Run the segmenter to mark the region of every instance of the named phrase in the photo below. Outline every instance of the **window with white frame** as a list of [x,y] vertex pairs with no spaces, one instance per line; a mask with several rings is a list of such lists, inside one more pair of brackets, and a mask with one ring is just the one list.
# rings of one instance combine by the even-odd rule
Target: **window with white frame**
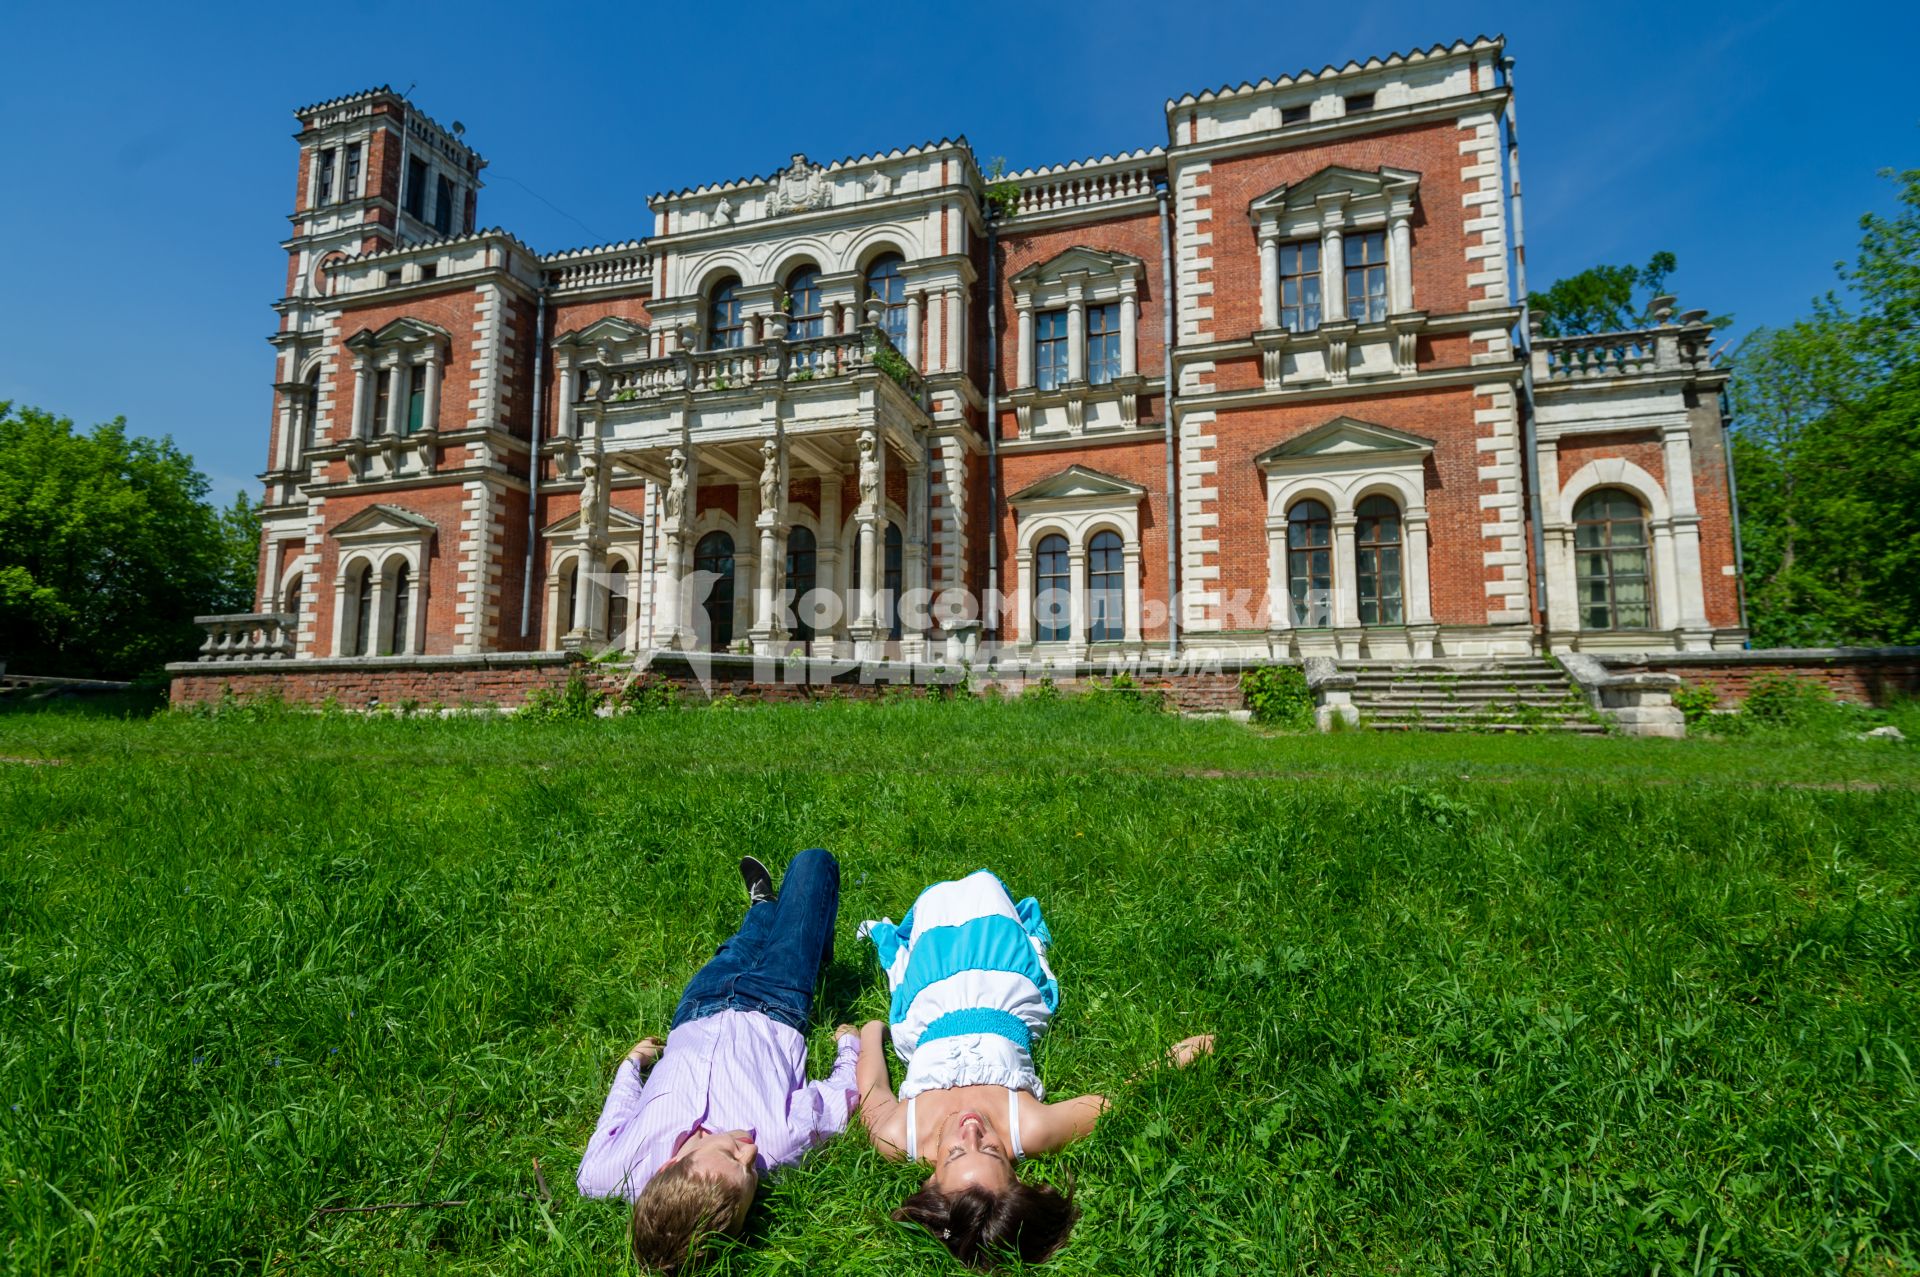
[[1279,264],[1281,327],[1293,332],[1312,331],[1320,326],[1322,315],[1321,299],[1322,277],[1320,261],[1320,241],[1314,239],[1286,243],[1279,246]]
[[1248,214],[1254,224],[1261,257],[1261,328],[1306,333],[1336,318],[1364,324],[1384,322],[1390,315],[1412,311],[1411,230],[1419,182],[1418,173],[1385,167],[1370,172],[1331,165],[1303,181],[1279,187],[1251,203]]
[[1087,381],[1093,385],[1109,384],[1120,375],[1120,307],[1118,301],[1088,306],[1087,311]]
[[1383,230],[1345,236],[1344,242],[1344,277],[1347,318],[1360,323],[1384,322],[1388,312],[1386,235]]
[[1065,642],[1071,632],[1072,582],[1070,546],[1065,536],[1055,533],[1043,537],[1038,543],[1035,554],[1034,637],[1037,642]]
[[439,429],[441,379],[450,343],[449,335],[439,327],[409,318],[394,321],[377,332],[362,330],[345,343],[354,356],[353,438],[364,440],[383,436],[404,438]]
[[1068,364],[1069,346],[1067,309],[1041,312],[1036,318],[1034,334],[1034,370],[1033,385],[1039,390],[1054,390],[1068,381]]
[[1101,387],[1137,376],[1138,293],[1144,265],[1135,257],[1079,245],[1015,274],[1011,279],[1018,325],[1018,361],[1014,389],[1047,392],[1070,386]]
[[1096,533],[1088,542],[1087,571],[1088,639],[1093,642],[1116,641],[1125,638],[1125,589],[1123,540],[1117,532],[1107,529]]

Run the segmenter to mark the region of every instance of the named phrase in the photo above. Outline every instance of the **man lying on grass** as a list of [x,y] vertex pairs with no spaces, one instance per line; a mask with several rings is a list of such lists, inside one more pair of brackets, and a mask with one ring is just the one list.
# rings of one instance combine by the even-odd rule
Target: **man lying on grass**
[[737,1232],[747,1217],[762,1173],[797,1161],[810,1146],[844,1130],[858,1101],[855,1079],[860,1040],[851,1025],[839,1026],[836,1061],[827,1079],[810,1084],[805,1077],[805,1042],[819,970],[831,957],[840,872],[831,854],[816,848],[796,856],[778,893],[766,867],[750,856],[740,862],[750,904],[740,929],[687,984],[664,1042],[647,1037],[620,1064],[599,1122],[579,1165],[578,1186],[584,1196],[624,1195],[632,1200],[632,1247],[641,1265],[671,1273],[698,1254],[713,1232]]

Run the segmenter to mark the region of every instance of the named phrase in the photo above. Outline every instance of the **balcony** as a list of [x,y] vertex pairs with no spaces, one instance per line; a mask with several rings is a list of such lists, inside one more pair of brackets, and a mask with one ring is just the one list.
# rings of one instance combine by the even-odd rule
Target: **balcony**
[[268,613],[196,616],[193,621],[207,633],[196,659],[201,662],[230,662],[284,660],[294,657],[296,618],[290,614]]
[[1570,337],[1535,337],[1532,346],[1533,374],[1537,388],[1556,388],[1612,380],[1695,375],[1714,370],[1710,349],[1713,326],[1702,321],[1705,311],[1681,314],[1679,323],[1634,330]]

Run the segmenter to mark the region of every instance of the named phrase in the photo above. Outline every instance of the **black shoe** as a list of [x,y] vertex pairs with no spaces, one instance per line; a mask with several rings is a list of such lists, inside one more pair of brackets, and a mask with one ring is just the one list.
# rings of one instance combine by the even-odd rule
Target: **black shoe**
[[745,856],[739,862],[739,870],[748,895],[749,906],[777,900],[777,893],[772,876],[766,866],[755,857]]

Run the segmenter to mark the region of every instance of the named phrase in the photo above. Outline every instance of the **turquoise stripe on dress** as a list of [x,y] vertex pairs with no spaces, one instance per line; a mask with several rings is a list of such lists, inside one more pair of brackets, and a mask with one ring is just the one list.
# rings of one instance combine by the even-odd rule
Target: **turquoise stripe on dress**
[[985,1008],[969,1008],[946,1013],[930,1022],[919,1037],[919,1047],[936,1040],[978,1034],[992,1034],[1008,1039],[1023,1050],[1031,1050],[1031,1032],[1026,1023],[1018,1016],[1008,1012]]
[[971,919],[962,925],[937,927],[922,934],[913,942],[904,978],[893,993],[889,1018],[896,1024],[904,1022],[917,996],[932,984],[969,971],[997,971],[1026,977],[1034,984],[1050,1014],[1058,1008],[1058,983],[1049,975],[1021,922],[998,914]]

